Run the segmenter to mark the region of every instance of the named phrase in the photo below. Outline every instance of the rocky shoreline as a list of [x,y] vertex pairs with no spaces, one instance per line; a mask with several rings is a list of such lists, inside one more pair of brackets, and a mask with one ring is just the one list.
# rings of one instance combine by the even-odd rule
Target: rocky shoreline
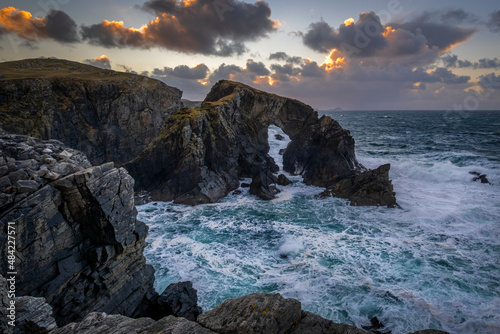
[[[124,153],[119,149],[130,144],[131,136],[110,137],[100,131],[138,125],[137,131],[149,131],[142,122],[112,123],[128,110],[128,119],[144,120],[140,102],[156,98],[148,89],[138,93],[130,84],[138,85],[144,79],[133,77],[121,78],[126,84],[110,83],[108,77],[119,77],[115,72],[87,70],[100,78],[72,83],[72,77],[44,77],[36,81],[18,73],[37,65],[80,73],[86,70],[85,65],[59,60],[30,61],[26,63],[14,62],[14,72],[5,71],[1,82],[0,107],[2,111],[1,127],[9,132],[21,132],[38,137],[0,132],[0,252],[7,254],[9,224],[15,225],[16,254],[15,299],[9,297],[11,276],[0,276],[1,314],[0,328],[6,333],[190,333],[368,333],[353,326],[337,324],[301,309],[300,301],[277,295],[253,294],[225,302],[213,310],[203,313],[197,304],[197,294],[190,281],[173,284],[160,294],[153,290],[154,269],[146,263],[143,253],[148,227],[136,219],[134,190],[146,190],[154,198],[189,204],[215,202],[239,186],[239,177],[252,177],[251,192],[264,199],[273,199],[277,184],[286,186],[286,178],[275,176],[279,168],[268,154],[267,126],[274,124],[282,128],[293,140],[284,153],[285,171],[304,177],[304,182],[329,188],[329,194],[349,199],[352,205],[394,205],[395,197],[388,175],[388,165],[369,172],[356,161],[354,153],[354,139],[337,122],[328,117],[318,118],[314,110],[300,102],[259,91],[237,83],[222,81],[215,86],[200,107],[173,110],[180,98],[163,84],[147,83],[161,95],[164,88],[166,101],[146,112],[159,118],[150,124],[155,130],[131,151]],[[110,90],[120,89],[119,103],[107,101],[108,113],[103,113],[105,129],[90,126],[86,117],[102,109],[94,103],[104,100]],[[9,306],[14,302],[16,327],[8,326]],[[63,118],[72,119],[69,132],[53,132],[59,128],[64,129]],[[2,274],[11,271],[7,256],[1,259]],[[20,99],[20,94],[27,94],[22,106],[12,102]],[[17,73],[18,77],[9,80],[9,73]],[[436,330],[417,333],[444,333]],[[63,94],[67,104],[60,104]],[[39,111],[37,104],[45,105]]]

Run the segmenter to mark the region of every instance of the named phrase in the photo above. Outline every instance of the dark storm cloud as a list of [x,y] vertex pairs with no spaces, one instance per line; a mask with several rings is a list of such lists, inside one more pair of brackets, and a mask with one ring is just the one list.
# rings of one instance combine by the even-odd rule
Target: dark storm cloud
[[449,24],[473,23],[479,22],[476,16],[462,9],[454,9],[456,10],[451,10],[444,12],[440,15],[443,22]]
[[122,48],[127,47],[148,49],[154,47],[159,47],[186,53],[197,53],[209,55],[229,56],[236,54],[241,54],[246,51],[245,42],[258,40],[277,30],[278,22],[270,20],[271,10],[268,4],[261,1],[251,4],[236,0],[215,1],[211,0],[182,1],[162,0],[152,0],[145,3],[141,8],[154,14],[158,17],[139,29],[125,27],[122,22],[116,22],[104,21],[98,24],[82,27],[82,36],[92,44],[107,47],[115,47]]
[[109,59],[106,55],[102,55],[102,56],[92,59],[87,59],[83,61],[84,63],[97,67],[105,69],[111,69],[111,63]]
[[265,76],[270,74],[270,72],[262,62],[255,62],[251,59],[247,61],[246,69],[250,72],[254,73],[259,76]]
[[304,44],[314,50],[325,53],[335,49],[339,50],[349,57],[399,57],[413,55],[424,57],[426,62],[430,63],[435,60],[439,52],[443,52],[465,41],[475,33],[476,29],[459,27],[450,23],[470,22],[475,18],[470,14],[461,10],[455,10],[439,13],[429,13],[425,12],[411,21],[389,23],[382,27],[379,17],[373,12],[360,14],[359,20],[355,22],[348,20],[337,29],[322,21],[311,24],[308,31],[302,36]]
[[45,19],[47,34],[52,38],[62,43],[73,43],[79,41],[77,30],[77,25],[73,19],[68,15],[64,12],[59,10],[51,10],[48,14]]
[[387,47],[388,43],[383,35],[384,29],[380,22],[380,18],[373,12],[368,13],[361,13],[357,22],[349,23],[344,23],[336,30],[326,22],[322,21],[311,24],[308,32],[304,34],[303,39],[304,44],[314,50],[321,52],[328,52],[334,48],[342,50],[349,46],[357,48],[356,56],[365,57],[374,55],[376,51]]
[[271,67],[271,69],[274,73],[279,74],[283,74],[291,76],[295,76],[299,75],[300,71],[300,69],[298,68],[296,68],[289,64],[283,65],[276,64],[272,64]]
[[463,68],[486,69],[495,69],[500,68],[500,59],[496,58],[483,58],[478,60],[478,62],[472,62],[468,60],[459,60],[457,55],[447,55],[442,58],[445,67],[450,68]]
[[489,21],[488,19],[487,25],[491,32],[500,32],[500,10],[499,10],[490,14]]
[[77,26],[74,20],[64,12],[59,10],[52,10],[43,18],[37,18],[32,16],[30,12],[19,10],[13,7],[0,9],[0,36],[7,33],[17,34],[17,36],[30,42],[35,42],[41,39],[52,39],[62,43],[74,43],[79,41],[77,30]]
[[269,59],[270,60],[281,60],[286,62],[289,63],[299,64],[303,62],[303,59],[300,57],[295,56],[293,57],[284,52],[278,52],[270,54]]
[[183,79],[196,80],[200,80],[206,78],[209,72],[209,68],[204,64],[200,64],[191,68],[186,65],[180,65],[174,68],[166,67],[162,70],[155,68],[152,74],[155,76],[160,76],[173,77]]
[[430,48],[437,47],[440,51],[444,51],[448,50],[454,46],[463,42],[470,38],[478,29],[466,28],[455,26],[450,24],[442,23],[436,17],[435,13],[424,12],[423,14],[408,22],[402,23],[390,23],[389,26],[409,31],[415,34],[422,34],[427,39],[427,44]]
[[243,68],[240,67],[236,65],[227,65],[223,62],[218,68],[213,71],[209,77],[209,81],[213,84],[220,80],[224,80],[231,79],[231,75],[232,75],[243,72]]

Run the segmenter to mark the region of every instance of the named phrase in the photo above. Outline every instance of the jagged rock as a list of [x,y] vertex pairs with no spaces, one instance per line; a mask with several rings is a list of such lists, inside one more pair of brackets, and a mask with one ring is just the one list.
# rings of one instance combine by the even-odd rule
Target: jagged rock
[[298,101],[263,92],[242,84],[229,81],[220,81],[212,89],[201,106],[197,108],[184,108],[176,112],[167,120],[166,127],[144,152],[125,166],[136,181],[136,190],[151,191],[152,199],[193,205],[217,201],[238,187],[239,178],[252,178],[253,193],[264,199],[273,199],[276,191],[268,174],[279,171],[279,167],[269,155],[268,128],[271,124],[278,126],[292,139],[284,154],[284,170],[294,175],[302,174],[305,183],[329,188],[344,179],[351,178],[364,170],[354,156],[354,141],[347,130],[342,129],[338,122],[326,116],[318,119],[317,112],[310,107]]
[[198,322],[204,327],[221,334],[240,333],[287,333],[301,318],[301,305],[299,301],[292,299],[284,299],[280,294],[269,295],[258,293],[239,298],[226,301],[214,309],[204,313],[198,317]]
[[7,132],[32,136],[43,139],[58,139],[70,147],[83,151],[94,165],[112,161],[119,165],[130,160],[143,151],[162,129],[168,116],[181,107],[181,91],[156,80],[132,74],[99,69],[91,66],[60,59],[30,59],[25,60],[1,63],[0,69],[4,73],[9,73],[14,77],[11,81],[7,78],[0,81],[0,100],[2,104],[2,113],[0,113],[0,126]]
[[269,171],[262,171],[252,179],[252,182],[250,186],[250,194],[255,195],[262,199],[266,200],[270,200],[274,199],[276,194],[280,192],[276,187],[277,180],[276,176]]
[[[0,139],[0,162],[5,161],[9,167],[9,177],[14,173],[16,179],[22,174],[38,183],[40,188],[33,192],[21,193],[19,187],[11,186],[2,190],[3,199],[8,198],[8,202],[0,201],[0,251],[5,254],[7,245],[6,226],[8,222],[15,222],[17,239],[16,284],[16,295],[43,297],[53,308],[53,316],[60,325],[80,319],[92,310],[131,315],[138,309],[147,293],[153,290],[154,269],[146,263],[142,252],[146,244],[147,225],[137,220],[133,197],[133,180],[126,170],[114,168],[113,162],[92,168],[83,153],[68,148],[58,141],[42,141],[31,137],[1,134]],[[66,165],[55,180],[40,177],[39,173],[55,170],[61,163]],[[3,273],[7,271],[7,257],[1,257],[0,262]],[[63,151],[71,153],[60,156]]]
[[147,315],[157,320],[167,315],[172,315],[185,318],[192,321],[196,320],[198,316],[202,313],[202,309],[197,304],[197,291],[192,287],[192,282],[188,281],[189,282],[183,282],[170,284],[151,306],[148,311]]
[[241,183],[241,187],[244,188],[249,188],[251,185],[247,183]]
[[50,334],[129,334],[133,333],[142,334],[156,333],[175,334],[213,334],[215,333],[201,326],[195,322],[182,318],[176,318],[172,316],[165,317],[158,321],[148,318],[133,319],[120,315],[109,315],[105,313],[91,313],[84,318],[82,322],[69,324],[61,328],[55,330]]
[[344,324],[335,323],[331,321],[314,314],[306,311],[302,311],[300,321],[296,324],[293,327],[289,334],[308,334],[312,333],[317,334],[328,334],[332,333],[345,334],[368,334],[371,332],[367,332],[356,327]]
[[291,182],[284,174],[280,174],[279,176],[278,174],[277,183],[278,185],[285,186],[292,184],[292,180]]
[[46,303],[45,298],[40,298],[25,296],[21,297],[16,297],[16,326],[14,332],[17,333],[43,334],[48,333],[57,327],[56,321],[52,316],[52,307]]
[[320,198],[324,198],[332,196],[348,199],[353,206],[367,206],[386,205],[389,207],[393,207],[397,206],[395,195],[392,184],[389,178],[389,173],[390,165],[383,165],[374,170],[369,170],[339,181],[333,188],[326,190],[315,197]]

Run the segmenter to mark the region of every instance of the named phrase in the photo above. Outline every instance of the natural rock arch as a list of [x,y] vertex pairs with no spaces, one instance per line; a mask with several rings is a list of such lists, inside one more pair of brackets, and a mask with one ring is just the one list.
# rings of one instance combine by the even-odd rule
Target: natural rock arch
[[[199,108],[184,108],[176,112],[167,120],[166,127],[144,152],[125,166],[136,180],[136,189],[150,191],[153,200],[162,200],[194,205],[217,201],[239,186],[239,177],[252,177],[251,193],[265,199],[272,199],[277,191],[275,187],[276,179],[273,173],[280,169],[268,154],[269,148],[267,133],[268,126],[273,124],[279,127],[290,137],[291,141],[284,153],[284,170],[295,175],[302,174],[305,183],[323,187],[334,187],[339,181],[352,178],[365,170],[357,161],[354,152],[354,141],[349,132],[341,127],[336,121],[326,116],[319,118],[316,111],[302,102],[257,90],[242,84],[229,81],[220,81],[212,89]],[[392,194],[392,188],[386,191]]]

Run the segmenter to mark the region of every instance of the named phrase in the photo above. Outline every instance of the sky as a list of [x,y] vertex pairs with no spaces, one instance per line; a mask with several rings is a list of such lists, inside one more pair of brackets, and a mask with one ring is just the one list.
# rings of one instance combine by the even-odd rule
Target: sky
[[496,0],[364,0],[360,1],[292,0],[246,1],[234,0],[17,0],[13,2],[0,1],[0,62],[30,58],[51,57],[81,62],[108,69],[141,74],[160,80],[183,91],[183,97],[192,100],[203,100],[213,84],[222,79],[239,81],[259,89],[300,100],[320,110],[339,108],[346,110],[500,110],[500,3]]

